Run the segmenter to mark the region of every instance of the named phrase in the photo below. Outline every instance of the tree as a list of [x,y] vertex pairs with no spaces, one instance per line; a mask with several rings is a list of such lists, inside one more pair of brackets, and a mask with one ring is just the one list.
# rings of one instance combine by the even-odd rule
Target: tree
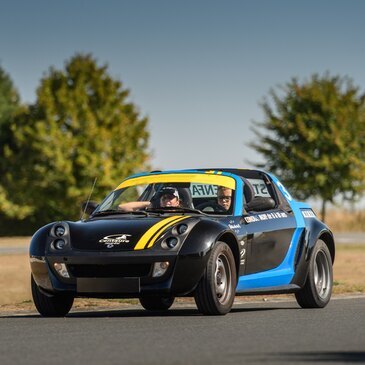
[[95,177],[99,178],[92,198],[99,199],[125,177],[147,167],[148,159],[148,143],[147,118],[141,117],[135,105],[127,100],[130,92],[123,88],[121,82],[112,78],[108,73],[106,65],[98,66],[96,60],[90,55],[77,54],[65,63],[65,70],[58,70],[51,68],[41,81],[37,93],[37,102],[19,115],[11,126],[12,140],[5,146],[4,155],[9,171],[6,175],[6,186],[15,198],[15,203],[27,208],[28,214],[26,218],[35,227],[54,220],[79,218],[80,203],[87,198]]
[[[10,127],[14,121],[15,115],[17,113],[21,110],[20,97],[9,75],[0,66],[0,156],[4,156],[4,149],[11,139]],[[0,217],[3,212],[7,212],[7,215],[11,215],[17,212],[21,218],[26,211],[23,211],[23,207],[15,205],[10,199],[4,183],[5,183],[4,178],[7,172],[7,165],[3,158],[0,157]]]
[[[364,111],[365,99],[349,78],[325,74],[322,78],[314,74],[308,82],[300,83],[295,77],[283,87],[278,88],[282,94],[272,89],[269,94],[273,103],[265,99],[261,105],[266,119],[252,128],[258,138],[256,142],[250,144],[254,149],[265,157],[266,162],[259,166],[278,174],[298,199],[305,199],[311,197],[321,199],[322,203],[321,213],[324,220],[327,202],[333,203],[336,195],[352,201],[362,193],[365,188],[365,120]],[[259,127],[265,131],[260,132]]]
[[0,67],[0,125],[4,124],[9,122],[12,117],[13,113],[19,108],[20,102],[20,98],[18,93],[9,75]]

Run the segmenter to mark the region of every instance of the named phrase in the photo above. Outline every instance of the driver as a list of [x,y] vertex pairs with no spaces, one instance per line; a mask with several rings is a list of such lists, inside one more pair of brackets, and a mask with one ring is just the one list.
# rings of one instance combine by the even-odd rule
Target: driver
[[[165,187],[158,193],[159,199],[159,205],[161,208],[166,207],[180,207],[180,201],[179,194],[177,189],[173,187]],[[144,209],[152,207],[152,203],[149,201],[137,201],[135,202],[131,202],[120,204],[118,207],[119,209],[127,212],[137,210]]]
[[164,187],[159,194],[160,196],[160,207],[179,207],[180,203],[179,194],[177,189],[172,187]]
[[217,192],[217,200],[218,204],[222,207],[227,211],[228,211],[231,206],[232,196],[232,189],[223,186],[219,186]]

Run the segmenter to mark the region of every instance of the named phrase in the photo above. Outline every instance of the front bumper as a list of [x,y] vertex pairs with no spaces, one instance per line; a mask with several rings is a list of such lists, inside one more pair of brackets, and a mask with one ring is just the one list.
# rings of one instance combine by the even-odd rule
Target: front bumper
[[[44,257],[31,256],[31,268],[34,279],[40,288],[49,293],[69,292],[75,296],[86,297],[115,298],[130,298],[151,295],[165,295],[180,296],[187,295],[194,290],[204,272],[209,254],[182,256],[175,252],[170,252],[159,254],[149,251],[129,252],[88,252],[73,250],[64,255],[49,254]],[[169,266],[166,272],[160,277],[152,277],[153,265],[157,262],[169,262]],[[70,277],[66,278],[61,276],[54,268],[55,263],[65,264]]]

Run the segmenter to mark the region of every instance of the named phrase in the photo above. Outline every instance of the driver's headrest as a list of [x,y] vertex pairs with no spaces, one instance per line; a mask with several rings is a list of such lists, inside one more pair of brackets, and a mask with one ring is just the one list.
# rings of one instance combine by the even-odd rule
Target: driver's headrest
[[193,209],[194,207],[193,205],[191,192],[189,188],[182,188],[178,187],[177,189],[179,193],[181,204],[184,207]]
[[255,196],[255,192],[253,187],[251,183],[247,180],[249,179],[243,179],[244,186],[243,191],[245,200],[245,204],[249,203],[254,197]]

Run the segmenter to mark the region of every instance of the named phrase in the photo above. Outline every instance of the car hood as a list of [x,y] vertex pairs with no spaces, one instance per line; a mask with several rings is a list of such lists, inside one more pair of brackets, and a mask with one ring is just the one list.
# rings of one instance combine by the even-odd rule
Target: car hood
[[70,239],[72,247],[79,250],[104,251],[121,251],[149,249],[154,245],[157,239],[171,227],[189,218],[188,216],[176,216],[126,218],[128,217],[116,219],[101,219],[71,223],[73,222],[68,222],[70,230]]

